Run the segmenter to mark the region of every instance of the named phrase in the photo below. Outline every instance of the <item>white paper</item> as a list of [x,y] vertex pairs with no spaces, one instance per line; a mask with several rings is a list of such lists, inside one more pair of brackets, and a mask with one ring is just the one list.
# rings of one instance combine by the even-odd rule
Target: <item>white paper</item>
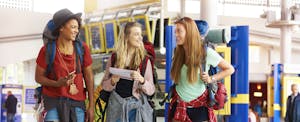
[[109,72],[112,74],[120,76],[120,78],[129,80],[133,80],[131,78],[131,72],[132,74],[133,70],[122,69],[118,68],[110,67]]

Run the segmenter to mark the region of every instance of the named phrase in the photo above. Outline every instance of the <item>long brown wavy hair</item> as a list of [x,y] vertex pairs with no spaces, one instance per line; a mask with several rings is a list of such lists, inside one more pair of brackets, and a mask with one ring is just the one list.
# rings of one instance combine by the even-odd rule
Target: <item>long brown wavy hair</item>
[[[115,51],[117,55],[117,59],[115,65],[118,68],[125,68],[126,61],[126,57],[128,52],[128,46],[129,36],[131,32],[131,28],[136,27],[142,28],[141,24],[140,24],[136,22],[127,22],[124,28],[121,28],[120,36],[117,43],[116,43],[115,47]],[[129,68],[132,69],[137,69],[142,61],[145,57],[146,53],[144,46],[145,45],[143,45],[139,47],[134,49],[134,55],[133,55],[131,60],[129,64]]]
[[[187,17],[184,17],[175,22],[176,26],[178,24],[182,24],[186,31],[185,40],[185,41],[183,45],[182,45],[177,45],[177,46],[174,53],[173,62],[171,70],[171,76],[172,80],[176,83],[178,83],[180,79],[181,71],[183,64],[185,64],[186,59],[188,63],[186,64],[188,69],[187,71],[188,81],[190,83],[194,83],[196,82],[199,75],[198,74],[198,70],[200,69],[200,74],[202,74],[202,68],[199,68],[205,63],[206,53],[206,52],[203,41],[201,37],[195,22],[191,18]],[[187,45],[187,51],[186,49],[185,51],[183,46],[184,45]]]

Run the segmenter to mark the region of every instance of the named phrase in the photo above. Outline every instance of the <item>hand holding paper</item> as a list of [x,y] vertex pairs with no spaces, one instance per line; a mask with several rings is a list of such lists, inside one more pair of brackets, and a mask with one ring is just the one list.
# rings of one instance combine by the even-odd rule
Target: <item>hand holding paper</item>
[[141,73],[137,71],[133,71],[131,75],[131,77],[135,80],[133,81],[137,81],[142,84],[144,83],[144,77],[140,74]]

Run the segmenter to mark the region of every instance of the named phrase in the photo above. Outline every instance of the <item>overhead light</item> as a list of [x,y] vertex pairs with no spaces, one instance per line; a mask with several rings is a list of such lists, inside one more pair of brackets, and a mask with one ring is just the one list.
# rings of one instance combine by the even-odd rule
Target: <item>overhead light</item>
[[261,84],[258,84],[257,86],[257,90],[261,90]]

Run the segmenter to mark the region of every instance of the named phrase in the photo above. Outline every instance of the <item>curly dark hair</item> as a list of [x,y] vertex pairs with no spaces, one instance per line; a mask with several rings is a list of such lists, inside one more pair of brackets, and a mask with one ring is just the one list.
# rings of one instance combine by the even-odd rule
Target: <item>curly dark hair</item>
[[61,27],[59,27],[52,32],[52,35],[56,37],[60,36],[59,35],[59,29],[66,24],[69,20],[73,19],[77,20],[79,27],[78,26],[79,30],[81,27],[81,23],[82,19],[79,17],[73,16],[75,17],[71,17],[64,22],[63,23],[63,24],[59,26]]

